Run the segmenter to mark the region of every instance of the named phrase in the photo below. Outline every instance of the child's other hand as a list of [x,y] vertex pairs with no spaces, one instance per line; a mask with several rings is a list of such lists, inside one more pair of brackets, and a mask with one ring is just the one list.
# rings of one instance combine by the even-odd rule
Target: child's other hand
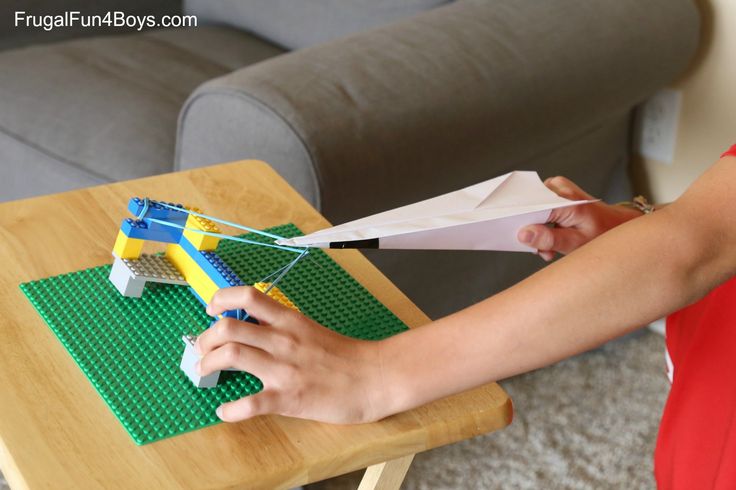
[[[554,227],[540,224],[527,226],[520,230],[517,237],[520,242],[537,249],[540,256],[546,261],[550,261],[554,258],[556,253],[567,254],[603,233],[626,221],[642,215],[639,211],[622,206],[610,205],[603,202],[597,202],[582,205],[556,209],[552,211],[549,221]],[[595,199],[576,185],[576,184],[564,177],[557,176],[545,180],[545,185],[560,196],[572,200]]]
[[324,327],[293,310],[285,307],[252,287],[232,287],[217,291],[207,309],[208,313],[213,316],[229,310],[242,308],[259,321],[259,325],[225,317],[199,336],[196,347],[203,356],[199,364],[200,372],[205,375],[217,370],[233,368],[251,373],[263,381],[264,391],[223,405],[216,412],[223,421],[233,422],[264,414],[277,414],[334,423],[357,423],[373,421],[386,416],[384,403],[378,399],[381,395],[379,342],[362,341],[343,336]]

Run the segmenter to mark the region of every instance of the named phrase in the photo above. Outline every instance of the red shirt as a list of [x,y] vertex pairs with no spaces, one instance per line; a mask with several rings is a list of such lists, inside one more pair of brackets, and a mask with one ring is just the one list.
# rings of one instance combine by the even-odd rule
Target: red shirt
[[[667,320],[667,350],[674,367],[671,390],[663,413],[655,454],[655,475],[659,489],[736,489],[736,276],[714,290],[701,300],[669,316]],[[736,156],[736,145],[723,155]]]

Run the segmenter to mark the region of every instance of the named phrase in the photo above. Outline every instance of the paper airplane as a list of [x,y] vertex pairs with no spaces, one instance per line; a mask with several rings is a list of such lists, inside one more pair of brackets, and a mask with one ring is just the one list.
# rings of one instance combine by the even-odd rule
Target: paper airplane
[[308,235],[276,241],[279,245],[328,248],[430,249],[459,250],[536,251],[517,240],[517,233],[523,227],[531,224],[546,223],[553,209],[595,202],[591,200],[572,201],[559,196],[545,186],[535,171],[514,171],[507,174],[449,193],[319,231]]

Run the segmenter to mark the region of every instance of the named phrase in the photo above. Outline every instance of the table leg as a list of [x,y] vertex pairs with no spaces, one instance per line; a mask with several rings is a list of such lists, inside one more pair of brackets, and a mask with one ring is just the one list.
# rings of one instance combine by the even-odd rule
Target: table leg
[[414,456],[413,454],[371,466],[367,468],[359,486],[357,490],[399,490]]

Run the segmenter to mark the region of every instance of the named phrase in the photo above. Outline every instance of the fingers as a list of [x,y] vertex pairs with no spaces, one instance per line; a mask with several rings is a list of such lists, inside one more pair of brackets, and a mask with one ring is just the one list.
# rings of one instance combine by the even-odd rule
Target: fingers
[[273,391],[266,390],[254,395],[248,396],[238,400],[223,404],[216,410],[217,416],[222,420],[228,422],[235,422],[251,418],[255,416],[272,413],[280,413],[279,406],[280,397],[278,393]]
[[217,315],[229,310],[241,309],[245,309],[249,315],[257,319],[262,322],[273,325],[279,323],[279,320],[290,315],[292,311],[256,289],[249,286],[242,286],[240,287],[232,287],[220,289],[215,293],[207,308],[207,313],[212,316]]
[[226,317],[220,320],[214,325],[203,332],[198,338],[195,347],[201,355],[207,354],[211,351],[228,343],[234,342],[252,346],[264,350],[268,350],[269,344],[268,336],[270,332],[261,325],[256,325],[252,323],[240,321],[233,318]]
[[200,359],[198,370],[201,375],[206,375],[216,371],[232,368],[243,371],[246,371],[260,378],[273,371],[277,364],[271,355],[259,349],[246,345],[234,343],[229,343],[217,348],[206,354]]
[[[586,242],[586,238],[584,234],[577,229],[569,228],[551,228],[544,225],[537,224],[525,227],[520,230],[517,237],[520,242],[538,250],[543,251],[557,252],[565,254],[569,253]],[[548,259],[544,256],[545,260]]]
[[547,262],[549,262],[553,260],[556,254],[554,251],[544,251],[538,250],[538,254],[541,258]]
[[561,176],[557,176],[546,179],[544,183],[550,189],[560,196],[572,200],[582,200],[595,199],[579,187],[573,182],[566,178]]

